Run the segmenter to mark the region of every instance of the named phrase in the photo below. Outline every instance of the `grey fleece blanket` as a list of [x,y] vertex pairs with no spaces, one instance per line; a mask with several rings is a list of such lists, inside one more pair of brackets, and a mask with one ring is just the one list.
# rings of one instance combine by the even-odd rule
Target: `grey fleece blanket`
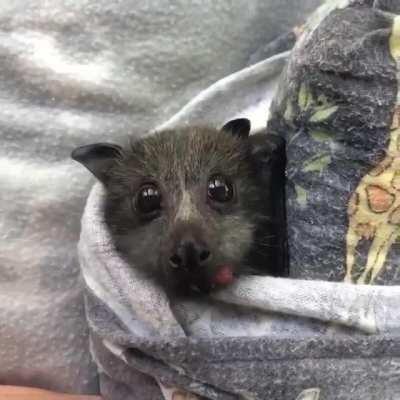
[[[242,278],[231,287],[204,301],[170,302],[163,290],[122,259],[115,251],[104,223],[102,210],[103,190],[102,185],[96,185],[91,192],[82,222],[82,232],[79,246],[82,270],[87,292],[87,315],[92,335],[92,352],[101,373],[101,389],[105,399],[176,399],[180,398],[293,400],[298,399],[396,399],[400,392],[399,366],[400,352],[399,334],[400,330],[400,287],[386,287],[259,277]],[[227,106],[227,113],[221,112],[210,121],[217,126],[234,115],[250,117],[253,121],[265,114],[274,90],[274,76],[287,56],[284,52],[218,82],[202,93],[163,126],[171,127],[203,119],[222,99],[241,98]]]
[[[318,0],[288,0],[217,2],[197,2],[155,1],[143,3],[127,0],[116,2],[82,0],[74,2],[56,0],[51,2],[19,0],[0,4],[1,45],[0,130],[0,222],[2,238],[0,246],[0,383],[48,387],[59,391],[97,393],[97,368],[90,359],[75,248],[84,201],[92,184],[85,172],[69,161],[69,152],[75,146],[101,140],[121,140],[130,132],[140,136],[176,112],[199,91],[214,81],[270,54],[271,48],[264,44],[301,21],[304,15],[318,4]],[[316,322],[267,320],[264,312],[249,315],[247,309],[222,305],[222,299],[211,306],[197,304],[199,317],[185,325],[185,313],[192,305],[171,305],[174,318],[169,323],[191,336],[167,342],[131,331],[123,320],[88,290],[87,302],[93,335],[92,348],[97,355],[104,397],[130,399],[161,398],[158,379],[166,396],[172,396],[174,385],[213,398],[256,398],[261,392],[261,398],[317,399],[319,383],[328,378],[334,385],[320,395],[330,399],[346,398],[345,388],[353,387],[358,398],[397,399],[399,391],[398,342],[389,336],[357,337],[335,340],[313,335],[326,329]],[[227,103],[215,102],[222,111],[220,116],[206,112],[203,116],[214,115],[211,122],[219,124],[235,114],[254,111],[249,103],[236,107],[226,99]],[[376,326],[378,330],[391,329],[389,324],[380,322],[379,311],[370,313],[361,327]],[[265,319],[265,332],[281,335],[285,324],[287,334],[281,339],[250,337],[260,333],[259,318]],[[222,335],[231,336],[240,331],[241,339],[208,339],[219,334],[217,321],[224,316]],[[237,325],[229,325],[239,315],[245,323],[239,331]],[[301,330],[307,333],[304,340],[289,338]],[[238,369],[254,377],[244,383]],[[343,322],[360,321],[352,312]],[[145,325],[146,333],[155,330],[150,319]],[[235,303],[235,295],[229,293],[224,303]],[[127,309],[132,312],[132,305],[126,304],[121,309],[121,316]],[[190,107],[191,119],[197,114],[196,107]]]
[[199,92],[215,81],[267,56],[276,49],[266,46],[270,41],[300,23],[321,0],[283,0],[192,1],[154,0],[143,2],[132,0],[109,1],[105,0],[14,0],[0,2],[0,243],[0,383],[33,386],[73,393],[99,393],[96,365],[91,361],[76,248],[79,237],[80,221],[86,198],[93,183],[88,174],[69,158],[70,151],[79,145],[101,141],[124,141],[127,135],[141,136],[170,117]]

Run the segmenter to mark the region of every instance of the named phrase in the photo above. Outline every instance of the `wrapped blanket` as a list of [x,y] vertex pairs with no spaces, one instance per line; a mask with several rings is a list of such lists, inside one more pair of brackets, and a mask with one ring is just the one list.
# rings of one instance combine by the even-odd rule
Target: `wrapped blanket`
[[[80,247],[82,271],[87,287],[87,314],[92,336],[92,350],[102,376],[102,393],[106,399],[144,399],[162,398],[154,381],[141,374],[149,375],[161,384],[169,400],[167,387],[176,386],[209,399],[255,398],[294,399],[306,388],[323,388],[324,399],[336,399],[351,390],[355,399],[361,399],[373,390],[383,399],[390,399],[392,393],[400,390],[400,382],[395,377],[398,372],[400,320],[400,288],[285,279],[264,277],[241,278],[235,285],[215,295],[213,299],[170,304],[163,291],[124,261],[115,251],[102,214],[103,187],[99,183],[92,191],[83,217]],[[354,333],[350,336],[320,335],[323,325],[315,320],[343,324],[377,336],[364,337]]]
[[[246,66],[250,58],[257,61],[269,55],[271,50],[266,44],[304,21],[305,16],[319,4],[322,0],[286,0],[253,0],[250,6],[247,0],[192,1],[166,0],[137,1],[81,0],[15,0],[0,2],[0,144],[0,383],[40,387],[70,393],[99,393],[97,367],[91,360],[76,246],[79,238],[80,222],[86,198],[94,181],[68,156],[74,147],[93,141],[123,141],[129,133],[137,137],[169,118],[202,89],[219,79]],[[283,47],[291,48],[292,40]]]
[[293,52],[272,107],[269,128],[285,137],[287,142],[287,166],[288,226],[292,276],[319,279],[342,280],[361,283],[395,284],[400,282],[398,240],[400,232],[399,207],[399,105],[400,49],[399,45],[400,17],[395,2],[374,2],[374,7],[359,1],[347,7],[335,9],[318,25],[307,26],[303,35]]
[[[163,290],[122,259],[114,249],[103,218],[103,188],[97,184],[92,191],[85,210],[79,247],[83,275],[86,285],[86,306],[92,341],[92,351],[101,375],[101,390],[105,399],[178,399],[182,398],[303,400],[308,399],[334,400],[339,399],[396,399],[400,392],[399,287],[360,285],[326,281],[343,279],[347,268],[348,282],[371,283],[378,274],[384,283],[395,283],[395,263],[389,270],[393,273],[385,277],[377,267],[382,258],[383,244],[372,244],[370,250],[356,248],[368,267],[358,272],[349,271],[348,248],[344,243],[347,228],[352,229],[352,217],[361,203],[354,201],[347,205],[353,189],[350,185],[376,161],[379,174],[374,144],[387,145],[387,135],[396,135],[398,130],[395,108],[397,104],[397,48],[400,38],[395,6],[389,2],[329,2],[312,17],[294,51],[271,109],[268,129],[285,136],[288,142],[288,187],[289,247],[293,277],[299,278],[317,278],[325,281],[283,279],[264,277],[242,278],[232,286],[202,301],[170,302]],[[287,55],[281,54],[216,83],[164,125],[169,127],[203,120],[207,115],[216,126],[235,116],[247,116],[256,122],[260,114],[265,115],[273,94],[273,79]],[[381,226],[356,226],[355,233],[367,239],[382,238],[379,227],[386,233],[391,225],[387,220]],[[223,98],[232,100],[220,113],[209,113]],[[389,204],[378,196],[369,201],[370,205],[383,208]],[[386,161],[391,180],[396,174],[395,165]],[[388,152],[391,162],[396,156],[396,148]],[[356,112],[356,98],[362,110]],[[349,183],[343,194],[343,182]],[[350,236],[350,247],[355,236]]]

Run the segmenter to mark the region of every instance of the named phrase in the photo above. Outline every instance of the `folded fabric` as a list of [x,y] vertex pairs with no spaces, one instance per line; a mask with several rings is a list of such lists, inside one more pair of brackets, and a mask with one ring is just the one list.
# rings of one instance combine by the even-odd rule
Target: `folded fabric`
[[319,13],[310,20],[294,49],[271,108],[268,129],[287,139],[287,218],[291,276],[298,278],[340,280],[357,283],[396,284],[400,283],[398,238],[400,234],[399,169],[399,146],[400,16],[395,2],[342,1],[328,3],[334,8],[324,17]]
[[[388,287],[264,277],[246,277],[204,302],[192,301],[171,305],[162,289],[142,276],[116,253],[105,225],[102,212],[103,188],[98,183],[92,191],[83,217],[80,250],[82,272],[87,288],[87,315],[92,335],[92,350],[102,376],[103,395],[110,399],[131,398],[151,399],[157,391],[156,382],[141,374],[149,375],[166,387],[177,387],[210,399],[256,398],[295,399],[304,388],[323,387],[327,399],[335,398],[336,394],[352,389],[357,399],[373,390],[387,400],[390,392],[400,390],[400,382],[394,378],[387,386],[387,379],[398,373],[396,364],[400,359],[400,308],[400,288],[396,286]],[[326,328],[322,320],[354,327],[364,332],[378,334],[368,337],[359,334],[343,335],[335,330],[335,335],[321,334]],[[360,379],[369,382],[360,387]],[[342,388],[335,387],[338,379]]]
[[203,2],[174,0],[163,1],[111,0],[19,0],[0,2],[0,144],[0,375],[0,383],[47,388],[58,392],[79,393],[99,393],[97,372],[88,350],[88,330],[84,310],[76,247],[84,204],[93,181],[69,156],[72,149],[83,144],[104,141],[123,142],[128,134],[139,137],[177,111],[198,92],[220,78],[244,67],[251,56],[267,43],[299,23],[321,0],[256,0],[224,0]]
[[[276,78],[288,54],[280,54],[221,80],[203,92],[159,129],[206,121],[217,126],[235,116],[249,116],[257,130],[262,128],[272,98],[268,129],[287,138],[288,180],[289,249],[291,258],[291,272],[296,279],[283,279],[257,276],[241,278],[233,285],[207,298],[175,302],[167,298],[163,289],[121,258],[114,248],[103,218],[103,188],[99,183],[93,188],[85,210],[79,247],[82,272],[86,287],[86,308],[91,334],[92,351],[100,372],[103,397],[112,400],[123,399],[186,398],[231,399],[270,399],[279,400],[310,399],[396,399],[400,392],[399,366],[400,356],[400,286],[368,286],[380,272],[389,248],[397,237],[394,187],[386,197],[377,189],[390,191],[381,184],[397,185],[397,149],[390,147],[383,166],[379,162],[370,177],[385,175],[369,199],[369,207],[388,218],[366,220],[365,204],[354,200],[347,209],[343,186],[366,172],[376,159],[367,150],[377,143],[381,145],[398,134],[397,107],[397,69],[399,36],[398,17],[390,12],[390,2],[350,1],[329,2],[311,18],[293,52],[275,96]],[[363,271],[349,271],[349,256],[361,253],[361,260],[367,263]],[[356,235],[373,241],[370,253],[363,248],[352,249]],[[391,273],[383,279],[383,283],[396,283],[396,267],[392,264]],[[348,227],[354,234],[347,237],[347,247],[342,245],[346,237],[346,215],[350,215]],[[346,267],[349,283],[329,282],[343,278]],[[358,225],[352,225],[352,215],[358,215]],[[355,109],[357,97],[362,111]],[[345,193],[351,195],[350,184]],[[376,243],[375,237],[386,240]],[[359,285],[349,284],[357,279]],[[307,74],[308,68],[316,74]]]

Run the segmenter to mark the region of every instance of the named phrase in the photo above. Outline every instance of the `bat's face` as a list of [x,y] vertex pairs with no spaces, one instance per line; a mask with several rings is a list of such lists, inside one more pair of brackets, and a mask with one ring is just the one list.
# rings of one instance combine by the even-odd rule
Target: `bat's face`
[[261,239],[259,234],[260,226],[267,227],[269,218],[265,190],[255,170],[254,155],[256,145],[248,137],[249,124],[241,122],[239,133],[231,134],[235,125],[219,130],[204,128],[194,128],[162,132],[135,142],[127,150],[115,149],[114,160],[101,177],[107,191],[105,217],[110,228],[117,248],[131,263],[171,286],[183,290],[207,292],[217,287],[231,283],[234,276],[251,268],[251,253],[256,251],[259,257],[267,257],[270,250],[268,233]]

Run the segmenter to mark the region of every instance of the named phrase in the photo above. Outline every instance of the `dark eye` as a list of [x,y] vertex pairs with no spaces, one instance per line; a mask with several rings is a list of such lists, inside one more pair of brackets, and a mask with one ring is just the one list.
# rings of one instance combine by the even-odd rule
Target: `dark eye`
[[209,179],[208,184],[208,190],[207,194],[209,199],[215,202],[224,203],[228,202],[232,200],[234,195],[234,191],[232,183],[226,178],[220,175],[215,175]]
[[152,184],[147,184],[142,186],[139,191],[136,198],[136,204],[135,204],[137,211],[146,216],[150,216],[157,213],[161,210],[161,195],[159,190],[156,185]]

